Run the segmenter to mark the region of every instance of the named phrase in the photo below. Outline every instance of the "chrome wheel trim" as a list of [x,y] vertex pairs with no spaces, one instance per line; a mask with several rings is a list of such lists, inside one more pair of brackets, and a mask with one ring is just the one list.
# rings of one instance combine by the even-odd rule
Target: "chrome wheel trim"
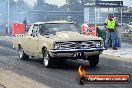
[[19,53],[19,58],[22,58],[23,56],[23,51],[20,50]]
[[45,54],[44,59],[44,65],[47,66],[48,66],[49,62],[49,55],[47,54]]

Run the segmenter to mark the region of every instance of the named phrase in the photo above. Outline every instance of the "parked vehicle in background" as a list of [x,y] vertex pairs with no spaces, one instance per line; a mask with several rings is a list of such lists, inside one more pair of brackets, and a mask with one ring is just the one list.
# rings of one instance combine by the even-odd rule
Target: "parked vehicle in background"
[[124,28],[128,27],[127,26],[127,24],[125,23],[120,24],[122,23],[118,23],[118,27],[122,28],[120,27],[122,26]]
[[132,28],[132,22],[129,22],[128,27]]
[[128,33],[132,33],[132,28],[129,28],[128,31]]

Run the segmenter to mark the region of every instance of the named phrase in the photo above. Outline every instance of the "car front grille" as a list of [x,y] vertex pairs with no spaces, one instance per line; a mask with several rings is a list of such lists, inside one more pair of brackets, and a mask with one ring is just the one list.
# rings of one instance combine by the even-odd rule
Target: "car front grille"
[[62,42],[64,43],[60,43],[60,48],[63,49],[69,49],[67,48],[71,49],[75,49],[76,45],[76,42]]
[[[95,48],[100,48],[101,46],[99,44],[101,44],[101,42],[99,41],[84,41],[86,42],[82,41],[84,42],[64,42],[58,43],[59,45],[59,49],[82,49]],[[99,45],[98,47],[97,45],[97,43]]]

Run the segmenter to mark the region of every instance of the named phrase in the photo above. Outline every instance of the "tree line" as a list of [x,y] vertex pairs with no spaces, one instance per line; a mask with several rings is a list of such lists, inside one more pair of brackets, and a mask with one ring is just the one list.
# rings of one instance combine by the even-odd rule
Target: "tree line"
[[[46,3],[45,4],[45,0],[38,0],[33,4],[35,5],[31,6],[26,2],[23,0],[9,0],[11,2],[9,3],[10,9],[10,19],[12,19],[14,21],[15,18],[15,21],[18,20],[22,21],[23,20],[26,15],[27,17],[26,11],[84,11],[84,4],[85,4],[91,1],[95,1],[93,0],[66,0],[66,4],[63,4],[65,5],[59,7],[59,6]],[[0,12],[1,12],[0,19],[5,19],[3,20],[7,19],[7,13],[3,13],[3,12],[7,12],[8,10],[8,0],[4,0],[0,0],[0,7],[1,5]],[[44,18],[44,14],[39,14],[40,13],[36,14],[33,15],[29,14],[30,15],[31,15],[30,19],[34,19],[34,21],[36,21],[43,20]],[[71,16],[69,17],[73,20],[77,20],[81,22],[83,22],[83,16],[78,16],[78,14],[75,16]],[[53,17],[49,16],[51,17],[45,17],[50,20],[53,19],[61,19],[65,18],[64,19],[68,17],[64,16],[51,16]],[[124,6],[123,8],[123,12],[132,12],[132,7]],[[116,11],[119,12],[122,10],[120,8],[116,8]],[[18,15],[18,12],[22,12],[20,13]]]

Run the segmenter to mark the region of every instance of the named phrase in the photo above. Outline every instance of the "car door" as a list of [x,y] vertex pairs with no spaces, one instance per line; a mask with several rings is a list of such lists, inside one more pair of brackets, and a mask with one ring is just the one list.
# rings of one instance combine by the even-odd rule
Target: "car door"
[[29,53],[30,48],[30,44],[29,40],[32,36],[31,35],[34,24],[33,26],[32,24],[29,30],[25,35],[25,37],[24,35],[22,39],[21,37],[21,41],[22,47],[24,51],[27,55],[31,55]]
[[38,37],[39,33],[38,35],[39,31],[39,27],[38,24],[34,24],[31,35],[29,36],[28,41],[29,41],[28,44],[29,47],[28,48],[29,50],[28,51],[30,55],[31,56],[35,56],[36,57],[37,56],[37,52],[38,42]]

